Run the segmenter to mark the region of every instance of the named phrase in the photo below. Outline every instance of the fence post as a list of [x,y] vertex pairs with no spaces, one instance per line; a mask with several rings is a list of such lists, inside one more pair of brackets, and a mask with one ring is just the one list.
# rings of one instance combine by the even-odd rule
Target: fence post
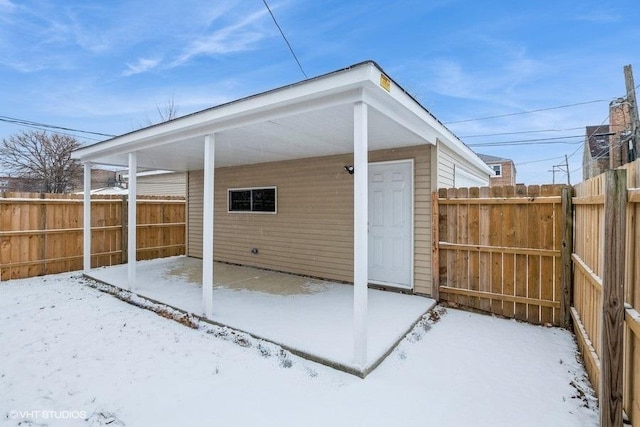
[[124,264],[128,262],[128,195],[123,195],[121,203],[121,228],[121,249],[122,257],[121,264]]
[[[38,275],[43,275],[47,274],[47,239],[48,233],[46,233],[47,227],[47,206],[43,201],[39,206],[38,211],[39,221],[37,227],[37,229],[41,231],[41,238],[39,242],[40,246],[39,250],[39,254],[41,262],[38,267],[39,271]],[[39,199],[42,200],[46,199],[46,193],[39,193]],[[33,242],[29,243],[33,245]]]
[[438,192],[434,191],[432,194],[432,290],[431,294],[433,299],[439,302],[439,244],[439,217]]
[[[7,192],[5,191],[0,191],[0,198],[5,199],[7,196]],[[1,262],[0,263],[0,282],[2,282],[2,262]],[[0,239],[0,249],[2,244],[3,244],[2,239]],[[0,262],[1,260],[0,258]]]
[[624,296],[625,262],[625,242],[627,201],[626,170],[619,169],[607,171],[605,177],[605,213],[604,220],[605,226],[603,282],[602,301],[602,342],[600,412],[600,427],[623,427],[623,382]]
[[562,277],[561,281],[562,285],[561,314],[563,327],[570,329],[571,325],[571,314],[570,310],[573,300],[573,269],[572,263],[573,241],[573,219],[572,196],[573,191],[572,187],[564,187],[561,195],[562,201],[563,227],[563,237],[561,250],[562,272]]

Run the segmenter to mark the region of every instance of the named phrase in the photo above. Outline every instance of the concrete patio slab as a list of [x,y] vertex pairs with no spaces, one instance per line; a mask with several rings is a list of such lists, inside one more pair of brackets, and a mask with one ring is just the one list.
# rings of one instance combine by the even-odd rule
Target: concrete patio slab
[[[379,364],[422,316],[436,304],[433,299],[379,290],[369,289],[367,364],[363,367],[355,364],[353,358],[353,287],[349,285],[249,267],[214,263],[213,316],[210,321],[236,329],[277,344],[303,357],[359,375],[364,376]],[[138,262],[136,283],[134,292],[140,296],[155,300],[186,312],[201,316],[203,312],[201,275],[202,260],[183,256]],[[87,277],[127,290],[127,265],[90,270]]]

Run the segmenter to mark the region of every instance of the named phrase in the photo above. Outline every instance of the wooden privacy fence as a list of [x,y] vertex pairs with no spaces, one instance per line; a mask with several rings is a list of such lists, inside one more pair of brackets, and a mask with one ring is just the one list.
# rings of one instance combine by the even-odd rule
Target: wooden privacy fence
[[[6,280],[78,270],[83,268],[83,201],[81,195],[66,195],[19,193],[0,193],[0,280]],[[137,207],[137,260],[185,254],[185,199],[149,196],[138,196]],[[92,244],[91,253],[92,267],[110,266],[127,262],[127,196],[92,195],[91,212]]]
[[578,343],[583,355],[588,374],[599,397],[601,412],[601,426],[622,426],[623,409],[634,426],[640,424],[640,313],[640,228],[637,223],[640,216],[640,160],[627,165],[621,170],[611,171],[577,185],[573,201],[575,208],[575,249],[572,256],[574,265],[574,296],[571,311]]
[[533,323],[563,325],[568,319],[568,303],[565,297],[570,282],[563,265],[563,257],[568,260],[571,252],[563,251],[563,233],[566,229],[567,212],[568,208],[562,199],[562,191],[568,192],[568,187],[560,185],[527,186],[518,185],[509,187],[442,189],[433,197],[434,239],[434,287],[440,300]]

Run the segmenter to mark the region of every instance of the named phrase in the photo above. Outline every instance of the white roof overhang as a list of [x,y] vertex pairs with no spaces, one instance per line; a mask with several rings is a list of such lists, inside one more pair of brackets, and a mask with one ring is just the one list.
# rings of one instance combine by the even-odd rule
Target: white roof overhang
[[449,142],[469,150],[424,108],[393,81],[388,80],[388,90],[382,85],[387,76],[374,62],[365,62],[348,68],[295,84],[245,98],[142,129],[76,150],[72,154],[72,158],[87,162],[119,166],[128,165],[128,152],[138,152],[137,160],[139,169],[160,169],[178,171],[200,170],[204,168],[204,135],[215,134],[216,166],[220,167],[349,153],[353,153],[353,105],[361,101],[369,106],[368,135],[369,150],[375,150],[427,144],[435,144],[437,140]]

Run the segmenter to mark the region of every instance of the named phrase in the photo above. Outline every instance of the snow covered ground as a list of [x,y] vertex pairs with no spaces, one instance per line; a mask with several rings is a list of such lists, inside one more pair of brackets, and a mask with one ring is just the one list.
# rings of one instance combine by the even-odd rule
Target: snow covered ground
[[[215,263],[213,298],[213,321],[238,329],[320,359],[338,364],[356,371],[363,370],[353,361],[353,286],[249,267]],[[194,258],[179,256],[138,262],[135,293],[191,313],[202,314],[202,261]],[[403,337],[416,321],[436,303],[433,299],[371,289],[368,291],[367,340],[368,349],[366,370],[375,365]],[[89,275],[97,280],[127,289],[127,264],[90,270]]]
[[281,352],[276,346],[234,334],[227,329],[200,324],[197,330],[126,303],[86,285],[78,275],[66,274],[0,283],[0,425],[75,426],[300,426],[597,426],[598,412],[582,367],[577,360],[574,341],[569,333],[560,329],[539,327],[447,308],[437,322],[425,319],[374,372],[364,380]]

